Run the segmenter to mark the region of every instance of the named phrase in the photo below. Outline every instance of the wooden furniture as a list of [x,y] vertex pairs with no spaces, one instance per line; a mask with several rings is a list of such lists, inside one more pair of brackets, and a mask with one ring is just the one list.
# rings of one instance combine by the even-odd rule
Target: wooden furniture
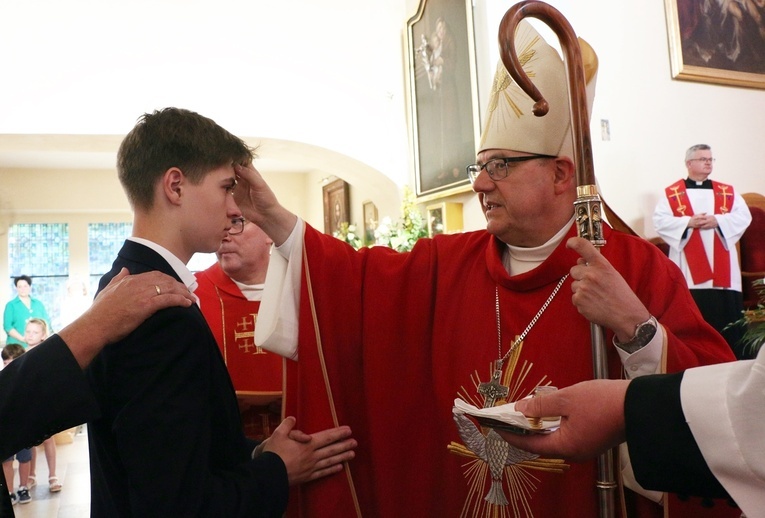
[[746,193],[742,195],[746,202],[752,216],[752,221],[739,242],[742,277],[742,290],[745,309],[757,307],[758,297],[752,286],[752,281],[758,279],[765,278],[765,196],[757,193]]

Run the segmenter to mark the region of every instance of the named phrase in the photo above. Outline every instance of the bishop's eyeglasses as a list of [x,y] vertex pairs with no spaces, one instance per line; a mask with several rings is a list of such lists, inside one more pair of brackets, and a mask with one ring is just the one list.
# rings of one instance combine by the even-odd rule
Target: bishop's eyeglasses
[[229,235],[234,235],[239,234],[243,232],[246,221],[246,219],[242,217],[237,218],[233,218],[231,221],[232,226],[229,230]]
[[703,157],[704,158],[697,158],[691,159],[688,161],[699,161],[705,163],[714,163],[716,159]]
[[529,156],[507,157],[494,158],[488,161],[484,164],[471,164],[466,167],[467,174],[471,184],[475,182],[482,170],[485,169],[492,180],[497,181],[507,177],[512,166],[509,164],[514,164],[535,159],[546,158],[556,158],[548,155],[527,155]]

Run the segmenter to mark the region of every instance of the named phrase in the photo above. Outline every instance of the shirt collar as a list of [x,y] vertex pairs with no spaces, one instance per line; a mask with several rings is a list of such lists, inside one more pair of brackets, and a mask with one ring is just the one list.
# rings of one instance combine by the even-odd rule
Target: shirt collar
[[193,293],[198,284],[194,275],[179,258],[165,248],[158,244],[147,239],[131,236],[126,239],[143,245],[158,253],[170,266],[189,290]]

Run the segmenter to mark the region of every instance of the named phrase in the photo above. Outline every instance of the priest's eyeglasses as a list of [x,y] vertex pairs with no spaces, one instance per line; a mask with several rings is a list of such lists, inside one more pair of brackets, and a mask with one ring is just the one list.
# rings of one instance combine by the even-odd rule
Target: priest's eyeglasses
[[466,168],[467,174],[471,184],[474,184],[482,170],[486,169],[487,173],[492,180],[497,181],[506,178],[511,168],[511,164],[542,158],[556,158],[548,155],[527,155],[529,156],[507,157],[495,158],[488,161],[483,165],[477,164],[468,165]]
[[243,232],[246,221],[246,219],[242,217],[238,218],[233,218],[231,221],[232,226],[229,230],[229,235],[235,235],[239,234]]
[[705,163],[714,163],[716,159],[712,158],[696,158],[688,160],[691,161],[699,161]]

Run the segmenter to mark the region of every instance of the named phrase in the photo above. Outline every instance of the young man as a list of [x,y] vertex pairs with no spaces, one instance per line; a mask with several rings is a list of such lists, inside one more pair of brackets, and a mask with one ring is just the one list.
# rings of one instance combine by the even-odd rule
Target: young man
[[[243,436],[234,390],[213,336],[197,305],[187,308],[170,308],[156,313],[123,340],[107,346],[86,371],[101,408],[102,417],[89,423],[92,498],[91,513],[94,517],[143,516],[280,516],[285,509],[289,484],[308,481],[342,469],[341,462],[352,458],[354,443],[346,426],[308,436],[293,429],[295,420],[288,417],[258,449]],[[133,236],[126,241],[111,270],[101,281],[101,287],[124,266],[132,272],[159,270],[182,281],[193,291],[195,280],[185,264],[195,252],[214,252],[231,227],[231,219],[239,212],[232,196],[236,182],[233,166],[251,162],[252,152],[245,143],[209,119],[187,110],[169,108],[144,115],[123,141],[118,152],[118,175],[134,211]]]
[[657,232],[670,247],[669,256],[683,272],[694,299],[706,321],[722,334],[738,358],[745,358],[743,347],[739,342],[742,334],[740,325],[726,329],[729,324],[740,319],[743,310],[742,277],[736,245],[751,222],[751,214],[743,198],[729,185],[709,179],[715,165],[710,145],[700,144],[690,147],[685,154],[685,164],[688,176],[667,187],[654,212],[653,222]]
[[[287,363],[286,407],[301,419],[330,424],[334,418],[351,424],[362,446],[346,480],[335,476],[319,489],[304,487],[301,503],[304,516],[350,516],[357,500],[363,512],[387,516],[407,516],[508,515],[569,518],[598,515],[595,462],[567,466],[517,450],[505,449],[505,444],[451,411],[458,395],[482,405],[496,402],[486,388],[497,370],[503,371],[492,387],[511,401],[533,392],[538,385],[567,386],[593,377],[590,322],[606,327],[609,377],[635,376],[662,371],[665,358],[668,371],[734,359],[730,349],[697,313],[679,270],[652,244],[604,226],[605,245],[601,253],[577,235],[573,203],[577,197],[564,66],[558,54],[526,23],[516,32],[516,48],[525,49],[528,71],[551,105],[548,115],[536,118],[531,112],[532,102],[499,66],[476,163],[467,170],[488,222],[486,230],[419,240],[410,254],[398,254],[380,247],[356,250],[307,226],[281,206],[253,167],[236,167],[242,179],[236,193],[243,216],[261,226],[278,246],[271,259],[255,342],[299,361]],[[598,60],[590,47],[582,43],[587,80],[592,90]],[[662,507],[637,496],[649,516],[662,516]],[[283,299],[270,298],[269,289],[281,280]],[[703,516],[698,498],[684,516]],[[334,486],[333,507],[326,506],[330,487]],[[281,317],[272,324],[268,315]]]
[[[193,302],[192,295],[184,285],[165,274],[156,271],[132,276],[123,269],[96,298],[92,305],[83,315],[0,371],[0,421],[3,425],[0,458],[4,458],[26,446],[39,443],[57,432],[82,423],[99,415],[99,408],[82,372],[106,344],[122,339],[157,310],[172,306],[190,306]],[[6,491],[4,477],[0,477],[0,516],[12,516],[11,502]]]

